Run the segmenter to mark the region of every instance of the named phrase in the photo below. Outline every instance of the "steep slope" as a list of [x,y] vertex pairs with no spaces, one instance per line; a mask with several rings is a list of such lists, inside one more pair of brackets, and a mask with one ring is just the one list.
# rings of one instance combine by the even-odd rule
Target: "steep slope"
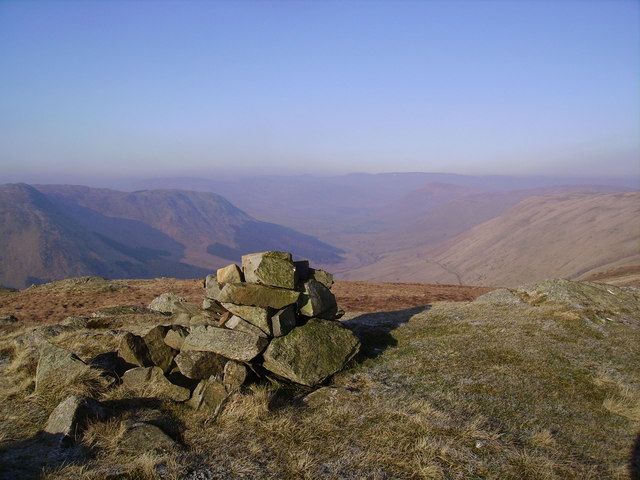
[[510,285],[538,280],[550,277],[581,278],[613,268],[640,264],[640,192],[608,194],[582,193],[554,195],[527,198],[506,212],[459,235],[438,249],[412,248],[388,254],[375,263],[349,273],[346,277],[385,280],[422,281],[487,285]]
[[[110,217],[140,222],[162,233],[183,247],[182,260],[188,263],[213,269],[231,261],[238,261],[241,254],[253,251],[276,249],[292,251],[319,264],[331,264],[340,260],[341,250],[312,237],[282,226],[256,220],[231,204],[225,198],[212,193],[175,190],[150,190],[126,192],[77,186],[44,185],[36,187],[60,204],[77,205],[89,211]],[[87,218],[86,212],[79,211],[79,217]]]

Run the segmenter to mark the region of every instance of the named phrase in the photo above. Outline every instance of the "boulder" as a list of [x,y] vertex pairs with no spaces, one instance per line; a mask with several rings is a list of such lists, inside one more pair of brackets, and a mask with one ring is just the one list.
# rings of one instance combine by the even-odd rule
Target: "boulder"
[[171,348],[175,350],[180,350],[184,339],[188,334],[188,330],[184,327],[180,325],[173,325],[167,332],[164,337],[164,342]]
[[148,307],[151,310],[167,314],[175,314],[184,312],[189,310],[186,304],[186,300],[182,297],[181,297],[169,292],[168,293],[164,293],[152,300]]
[[163,326],[157,326],[153,328],[143,337],[151,360],[154,365],[160,367],[164,373],[168,372],[173,364],[173,359],[178,352],[165,343],[165,336],[168,328]]
[[191,332],[185,339],[182,346],[182,351],[194,350],[201,351],[208,351],[216,353],[230,359],[241,361],[249,361],[263,351],[268,342],[265,338],[248,333],[224,328],[208,326],[198,326],[192,328]]
[[209,378],[211,379],[202,380],[196,387],[191,398],[187,404],[188,405],[195,410],[202,410],[210,412],[213,415],[217,415],[220,411],[225,401],[228,397],[227,391],[223,383],[214,378]]
[[289,333],[296,325],[296,310],[294,306],[289,306],[276,312],[271,318],[271,327],[272,335],[275,337],[283,336]]
[[292,260],[291,254],[286,252],[270,251],[245,255],[242,256],[242,267],[246,283],[258,284],[289,289],[295,289],[295,267]]
[[336,299],[333,293],[322,283],[316,280],[312,279],[304,283],[304,293],[301,300],[300,313],[305,316],[322,318],[331,320],[335,318],[338,309]]
[[245,382],[247,377],[247,367],[243,364],[232,361],[228,361],[225,366],[224,369],[223,383],[228,393],[231,393],[240,389]]
[[221,292],[221,285],[217,281],[217,275],[208,275],[205,280],[205,297],[212,300],[218,300]]
[[267,334],[265,333],[259,328],[237,316],[233,315],[225,324],[225,327],[230,329],[244,332],[266,338]]
[[279,376],[303,385],[312,386],[319,384],[342,368],[359,351],[360,343],[354,334],[337,322],[317,319],[310,319],[305,325],[297,327],[285,336],[274,338],[263,355],[264,359],[263,367]]
[[128,388],[136,392],[142,397],[153,398],[157,397],[178,402],[187,401],[190,397],[190,390],[173,384],[164,376],[162,369],[155,367],[139,367],[126,371],[122,378],[123,384]]
[[94,418],[100,420],[106,419],[107,415],[107,410],[98,401],[84,397],[72,395],[67,398],[58,405],[50,415],[46,425],[44,431],[50,434],[66,437],[74,437],[79,434],[86,424],[87,420]]
[[36,370],[35,381],[35,389],[36,393],[42,393],[52,386],[69,385],[79,378],[88,373],[90,367],[74,354],[64,349],[45,341],[42,341],[40,355]]
[[271,332],[269,319],[271,312],[271,310],[267,308],[242,305],[237,305],[230,303],[223,303],[222,305],[226,310],[261,329],[265,333],[269,336]]
[[309,274],[309,278],[317,281],[321,283],[328,288],[332,287],[334,283],[333,275],[325,270],[319,269],[310,269]]
[[129,364],[137,365],[143,367],[149,367],[154,365],[147,347],[145,340],[140,336],[127,332],[122,336],[118,350],[119,356]]
[[157,452],[166,453],[174,450],[178,447],[177,443],[173,440],[158,427],[149,423],[143,422],[125,422],[125,428],[118,438],[117,443],[118,449],[125,453],[142,455],[148,452]]
[[297,302],[300,295],[300,293],[296,291],[261,285],[242,283],[226,284],[222,289],[219,300],[222,303],[230,303],[238,305],[247,305],[268,308],[280,309]]
[[216,278],[218,284],[233,283],[239,283],[243,281],[243,276],[242,272],[239,267],[235,264],[231,264],[225,267],[224,267],[217,270]]
[[182,374],[188,378],[197,380],[206,379],[212,376],[217,376],[222,377],[225,364],[228,361],[223,357],[215,353],[207,351],[181,351],[175,358],[175,363]]

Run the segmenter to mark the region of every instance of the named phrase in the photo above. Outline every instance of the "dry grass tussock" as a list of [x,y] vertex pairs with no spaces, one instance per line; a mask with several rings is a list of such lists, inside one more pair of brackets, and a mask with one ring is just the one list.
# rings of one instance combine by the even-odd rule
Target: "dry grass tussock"
[[[39,463],[45,479],[105,478],[107,472],[119,472],[124,478],[251,479],[463,479],[470,478],[513,479],[583,479],[628,478],[632,447],[640,430],[637,406],[640,395],[640,324],[588,318],[556,306],[512,306],[441,303],[429,309],[350,317],[345,324],[357,329],[364,342],[362,355],[330,382],[338,394],[310,406],[301,401],[308,391],[266,381],[252,384],[230,398],[221,414],[215,420],[184,405],[140,399],[145,393],[122,388],[92,392],[117,412],[109,421],[92,423],[78,441],[88,454],[80,461]],[[21,451],[15,444],[35,438],[53,405],[35,400],[28,387],[16,389],[1,406],[0,462]],[[172,453],[135,456],[119,451],[117,440],[126,420],[139,417],[161,426],[183,446]],[[11,360],[2,373],[17,385],[33,374],[32,357],[11,348],[4,339],[0,349],[9,349]],[[97,331],[97,335],[77,337],[88,353],[113,348],[109,334]],[[67,346],[77,345],[70,332],[55,340]]]

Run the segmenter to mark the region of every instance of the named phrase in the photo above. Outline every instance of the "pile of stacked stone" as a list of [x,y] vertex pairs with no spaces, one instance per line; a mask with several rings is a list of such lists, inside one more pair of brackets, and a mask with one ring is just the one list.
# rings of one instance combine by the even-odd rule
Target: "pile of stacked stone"
[[[353,333],[336,321],[342,314],[330,289],[333,284],[332,275],[322,270],[310,268],[307,261],[293,261],[290,253],[271,251],[242,256],[242,267],[232,264],[205,278],[204,314],[192,315],[191,320],[182,324],[158,325],[143,336],[128,333],[123,336],[118,355],[126,362],[136,367],[128,369],[122,376],[123,384],[133,386],[147,385],[157,396],[185,402],[197,409],[206,408],[217,412],[229,395],[240,388],[249,376],[274,378],[312,387],[318,385],[337,372],[359,351],[360,343]],[[176,299],[166,294],[153,301],[150,307],[157,308]]]

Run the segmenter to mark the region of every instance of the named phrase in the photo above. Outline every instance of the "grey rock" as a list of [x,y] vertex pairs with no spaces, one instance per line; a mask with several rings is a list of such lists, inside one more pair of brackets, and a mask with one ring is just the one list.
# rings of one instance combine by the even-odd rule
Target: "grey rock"
[[221,285],[217,281],[217,275],[208,275],[205,280],[205,297],[212,300],[218,300],[221,292]]
[[289,306],[276,312],[271,318],[271,329],[274,337],[279,337],[288,334],[296,325],[296,310],[294,306]]
[[180,351],[181,347],[184,340],[188,334],[188,330],[184,327],[180,325],[173,325],[167,332],[164,338],[164,342],[171,348]]
[[334,294],[322,283],[316,280],[312,279],[304,283],[304,293],[301,300],[300,313],[305,316],[322,318],[330,320],[334,319],[338,310],[336,300]]
[[330,376],[342,369],[347,362],[359,351],[360,343],[353,333],[338,322],[316,319],[310,319],[305,325],[296,327],[286,336],[274,338],[263,355],[264,360],[263,367],[281,377],[303,385],[313,386],[322,382]]
[[175,450],[179,445],[158,427],[149,423],[141,422],[127,422],[126,427],[117,440],[118,447],[121,451],[132,454],[143,454],[149,452],[156,452],[167,453]]
[[262,352],[267,344],[267,339],[247,333],[229,329],[209,326],[198,326],[192,328],[190,333],[185,339],[182,346],[182,351],[192,350],[203,351],[210,351],[218,354],[230,359],[241,361],[248,361],[252,359]]
[[202,380],[196,387],[191,398],[186,405],[188,405],[195,410],[202,410],[210,412],[213,415],[217,415],[220,411],[228,397],[228,393],[223,383],[214,378],[209,378],[211,379]]
[[121,339],[118,350],[119,356],[127,362],[127,363],[144,367],[149,367],[154,365],[152,360],[144,338],[129,332],[126,332]]
[[244,283],[225,284],[218,300],[222,303],[230,303],[238,305],[247,305],[268,308],[281,309],[288,305],[294,304],[299,300],[300,293],[296,291],[260,285]]
[[271,334],[270,323],[269,319],[272,312],[272,310],[268,308],[259,307],[244,305],[237,305],[230,303],[221,304],[226,310],[261,329],[265,334],[269,335]]
[[67,398],[58,405],[49,416],[47,423],[44,429],[45,432],[55,435],[61,435],[65,437],[74,437],[81,432],[89,419],[95,419],[102,420],[106,419],[108,412],[98,401],[84,397],[72,395]]
[[228,361],[225,366],[224,369],[223,383],[228,393],[231,393],[240,389],[245,382],[247,377],[247,367],[240,363],[232,361]]
[[320,269],[310,269],[309,278],[317,281],[321,283],[325,286],[330,289],[334,283],[334,279],[332,274],[324,270]]
[[219,269],[218,269],[216,274],[217,284],[234,283],[239,283],[243,281],[243,275],[241,269],[235,264],[231,264],[227,266]]
[[139,367],[126,371],[122,378],[123,384],[128,388],[143,397],[152,398],[159,398],[166,399],[178,402],[187,401],[190,397],[190,392],[188,388],[181,387],[170,382],[164,375],[163,371],[158,367]]
[[295,289],[295,267],[290,253],[273,251],[267,252],[255,253],[242,256],[242,268],[246,282],[288,289]]
[[177,314],[190,310],[185,299],[169,292],[168,293],[164,293],[152,300],[148,307],[151,310],[167,314]]
[[165,343],[165,335],[168,329],[167,327],[161,326],[155,326],[143,337],[152,362],[156,366],[160,367],[165,373],[169,371],[173,363],[173,359],[178,352]]
[[223,357],[213,352],[203,351],[181,351],[175,358],[176,364],[181,373],[188,378],[197,380],[206,379],[212,376],[218,376],[222,379],[225,363],[228,361]]
[[36,370],[35,383],[35,389],[36,393],[42,393],[52,386],[69,385],[88,373],[90,367],[73,353],[45,341],[41,345],[40,356]]
[[261,337],[267,338],[267,334],[265,333],[259,328],[237,316],[235,314],[224,324],[227,328],[231,329],[244,332]]

